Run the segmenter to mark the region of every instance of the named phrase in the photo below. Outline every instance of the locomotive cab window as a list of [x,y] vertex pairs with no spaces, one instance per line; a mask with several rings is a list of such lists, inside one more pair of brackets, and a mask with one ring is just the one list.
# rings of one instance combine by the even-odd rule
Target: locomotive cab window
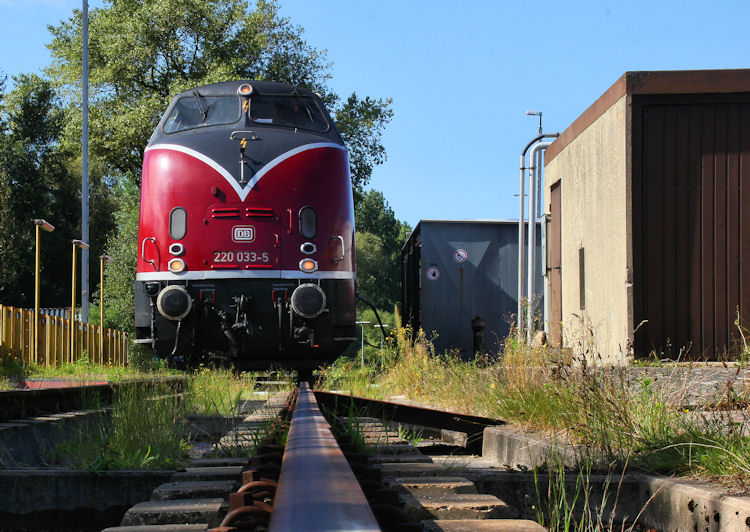
[[170,237],[175,240],[180,240],[185,237],[187,226],[187,214],[185,209],[181,207],[176,207],[170,212],[169,229]]
[[324,114],[314,98],[295,95],[264,95],[256,94],[251,98],[250,109],[250,119],[258,123],[285,126],[323,132],[328,130],[329,126]]
[[165,133],[171,133],[208,126],[233,123],[238,121],[240,117],[240,104],[236,96],[201,96],[196,90],[192,95],[183,97],[177,102],[165,123],[164,128]]

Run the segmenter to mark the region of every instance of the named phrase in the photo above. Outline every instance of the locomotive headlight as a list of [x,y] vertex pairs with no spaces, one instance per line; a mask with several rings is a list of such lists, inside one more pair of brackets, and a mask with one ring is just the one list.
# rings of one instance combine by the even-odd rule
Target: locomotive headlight
[[318,264],[316,260],[308,258],[306,258],[300,261],[299,266],[300,270],[307,273],[311,273],[317,271],[318,267]]
[[253,90],[251,85],[247,84],[242,84],[238,89],[238,95],[248,97],[252,94]]
[[176,273],[181,273],[185,271],[186,267],[185,263],[182,259],[177,258],[171,259],[168,263],[168,268],[171,272]]

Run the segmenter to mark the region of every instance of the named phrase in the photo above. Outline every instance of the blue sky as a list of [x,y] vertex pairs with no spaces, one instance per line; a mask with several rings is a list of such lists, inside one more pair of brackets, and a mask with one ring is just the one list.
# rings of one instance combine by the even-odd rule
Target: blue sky
[[[332,70],[331,88],[344,97],[354,90],[362,96],[393,98],[394,119],[383,134],[389,160],[373,172],[372,187],[382,190],[399,218],[413,225],[420,219],[517,219],[518,167],[520,150],[537,133],[537,118],[525,116],[526,109],[543,110],[544,131],[562,131],[625,71],[748,67],[750,1],[541,1],[537,2],[414,0],[366,2],[351,0],[280,0],[281,13],[303,28],[310,45],[327,51]],[[68,17],[81,0],[0,0],[0,71],[10,75],[38,71],[50,61],[44,44],[51,39],[46,27]],[[101,0],[90,0],[90,7],[101,6]]]

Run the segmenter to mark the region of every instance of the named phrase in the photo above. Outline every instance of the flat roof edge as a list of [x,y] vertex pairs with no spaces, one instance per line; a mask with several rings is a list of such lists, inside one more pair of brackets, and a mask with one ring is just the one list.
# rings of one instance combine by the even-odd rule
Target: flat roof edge
[[616,81],[568,127],[545,151],[545,166],[567,146],[622,97],[627,94],[649,95],[670,94],[697,94],[750,92],[750,69],[716,69],[712,70],[650,71],[627,71]]

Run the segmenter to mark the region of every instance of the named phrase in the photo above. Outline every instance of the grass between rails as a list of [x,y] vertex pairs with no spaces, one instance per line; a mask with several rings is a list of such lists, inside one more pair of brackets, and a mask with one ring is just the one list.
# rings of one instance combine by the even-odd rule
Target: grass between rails
[[[421,332],[414,338],[409,330],[398,328],[382,358],[393,361],[377,371],[360,367],[359,361],[343,360],[324,370],[317,386],[324,389],[347,389],[354,394],[378,398],[400,395],[464,412],[505,419],[514,424],[553,435],[560,440],[580,444],[589,450],[588,459],[600,464],[633,467],[650,472],[691,475],[746,489],[750,486],[749,392],[747,388],[726,387],[719,396],[706,399],[705,404],[692,406],[697,412],[687,413],[684,404],[690,386],[685,379],[675,376],[656,380],[644,377],[636,380],[626,368],[596,368],[553,360],[558,354],[544,348],[534,348],[508,341],[501,356],[466,362],[453,355],[434,353],[430,343]],[[734,409],[735,419],[730,419],[729,409]]]
[[[54,448],[48,457],[50,464],[89,470],[124,469],[169,469],[181,466],[187,461],[190,447],[188,418],[194,416],[226,417],[229,427],[241,411],[240,402],[254,393],[256,382],[255,376],[250,374],[235,375],[230,370],[211,370],[204,368],[189,375],[181,393],[172,385],[156,383],[130,387],[116,393],[110,412],[85,423]],[[241,449],[232,449],[231,454],[236,457],[240,451],[250,455],[249,445]],[[221,456],[231,451],[222,448],[215,441],[216,450]],[[265,428],[261,427],[257,438],[252,439],[260,442],[265,436]]]

